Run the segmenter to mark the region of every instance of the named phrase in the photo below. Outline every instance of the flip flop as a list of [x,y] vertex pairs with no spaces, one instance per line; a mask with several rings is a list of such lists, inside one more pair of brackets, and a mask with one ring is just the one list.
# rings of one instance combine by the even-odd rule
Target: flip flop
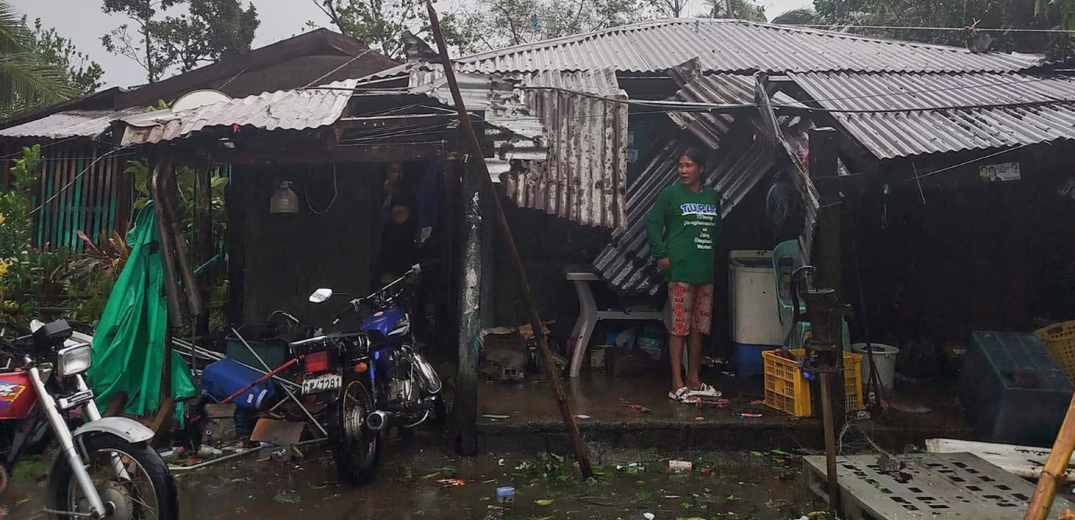
[[698,390],[690,391],[689,395],[693,396],[706,397],[710,397],[714,398],[723,396],[721,392],[710,386],[702,382]]
[[678,402],[683,403],[689,402],[689,398],[691,397],[691,392],[688,387],[684,386],[673,392],[668,392],[668,397],[673,400]]

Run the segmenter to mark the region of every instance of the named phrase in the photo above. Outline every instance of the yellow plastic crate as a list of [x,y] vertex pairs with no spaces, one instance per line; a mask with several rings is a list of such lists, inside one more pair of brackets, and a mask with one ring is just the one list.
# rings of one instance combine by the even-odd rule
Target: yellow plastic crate
[[[813,413],[809,381],[803,378],[797,362],[777,356],[771,351],[763,351],[765,397],[764,404],[770,407],[797,417],[811,417]],[[862,394],[861,355],[844,351],[844,376],[847,410],[855,411],[864,409]],[[789,350],[799,360],[805,356],[805,349]]]
[[1075,321],[1069,321],[1051,325],[1034,332],[1045,344],[1055,361],[1070,380],[1075,381]]

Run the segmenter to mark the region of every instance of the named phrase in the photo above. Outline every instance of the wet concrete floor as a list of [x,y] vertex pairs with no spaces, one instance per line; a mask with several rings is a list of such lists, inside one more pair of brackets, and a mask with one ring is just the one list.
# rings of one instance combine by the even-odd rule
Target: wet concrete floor
[[[415,439],[390,441],[375,482],[356,489],[339,483],[328,451],[313,447],[296,464],[281,466],[255,456],[177,477],[182,519],[217,520],[241,518],[264,520],[307,518],[351,520],[380,519],[564,519],[568,518],[641,519],[651,512],[656,519],[715,518],[734,520],[788,520],[822,508],[801,483],[801,461],[797,456],[780,452],[715,452],[663,453],[659,450],[595,452],[598,477],[593,482],[582,481],[569,459],[547,453],[486,453],[474,458],[455,457],[440,436],[422,435]],[[41,518],[43,485],[25,472],[0,501],[13,507],[7,519]],[[504,486],[515,487],[514,504],[497,504],[496,488]],[[669,457],[692,462],[691,472],[673,473],[668,470]],[[615,466],[632,463],[643,467],[617,470]],[[460,479],[463,485],[453,485],[445,479]]]

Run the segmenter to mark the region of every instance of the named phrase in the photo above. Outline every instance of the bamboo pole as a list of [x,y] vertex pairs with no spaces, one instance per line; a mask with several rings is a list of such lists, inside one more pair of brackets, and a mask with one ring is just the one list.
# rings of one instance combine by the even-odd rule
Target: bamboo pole
[[1024,520],[1045,520],[1048,516],[1058,487],[1058,483],[1062,482],[1073,452],[1075,448],[1075,396],[1073,396],[1064,420],[1042,472],[1040,476]]
[[553,357],[543,331],[543,327],[537,305],[516,247],[512,233],[506,219],[486,164],[481,147],[463,100],[436,12],[430,0],[425,0],[432,30],[442,62],[442,66],[458,112],[463,135],[469,143],[471,156],[475,160],[480,172],[482,186],[494,207],[495,217],[520,286],[523,298],[544,362],[554,390],[557,403],[574,446],[579,466],[584,477],[591,478],[593,474],[586,447],[582,440],[575,418],[565,397]]

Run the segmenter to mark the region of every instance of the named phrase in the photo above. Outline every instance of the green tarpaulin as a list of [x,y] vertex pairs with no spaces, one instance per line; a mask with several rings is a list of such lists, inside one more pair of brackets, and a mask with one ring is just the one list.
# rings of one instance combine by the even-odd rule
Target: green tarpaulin
[[[93,363],[88,373],[90,384],[102,409],[106,409],[117,392],[127,392],[125,413],[140,416],[156,413],[160,406],[160,392],[163,369],[165,333],[168,319],[164,283],[165,276],[161,255],[156,243],[158,239],[155,207],[151,201],[139,212],[135,225],[128,233],[126,239],[132,252],[114,287],[93,338]],[[195,389],[188,366],[178,353],[172,353],[172,396],[176,401],[176,419],[182,421],[183,408],[179,400],[194,397]]]

